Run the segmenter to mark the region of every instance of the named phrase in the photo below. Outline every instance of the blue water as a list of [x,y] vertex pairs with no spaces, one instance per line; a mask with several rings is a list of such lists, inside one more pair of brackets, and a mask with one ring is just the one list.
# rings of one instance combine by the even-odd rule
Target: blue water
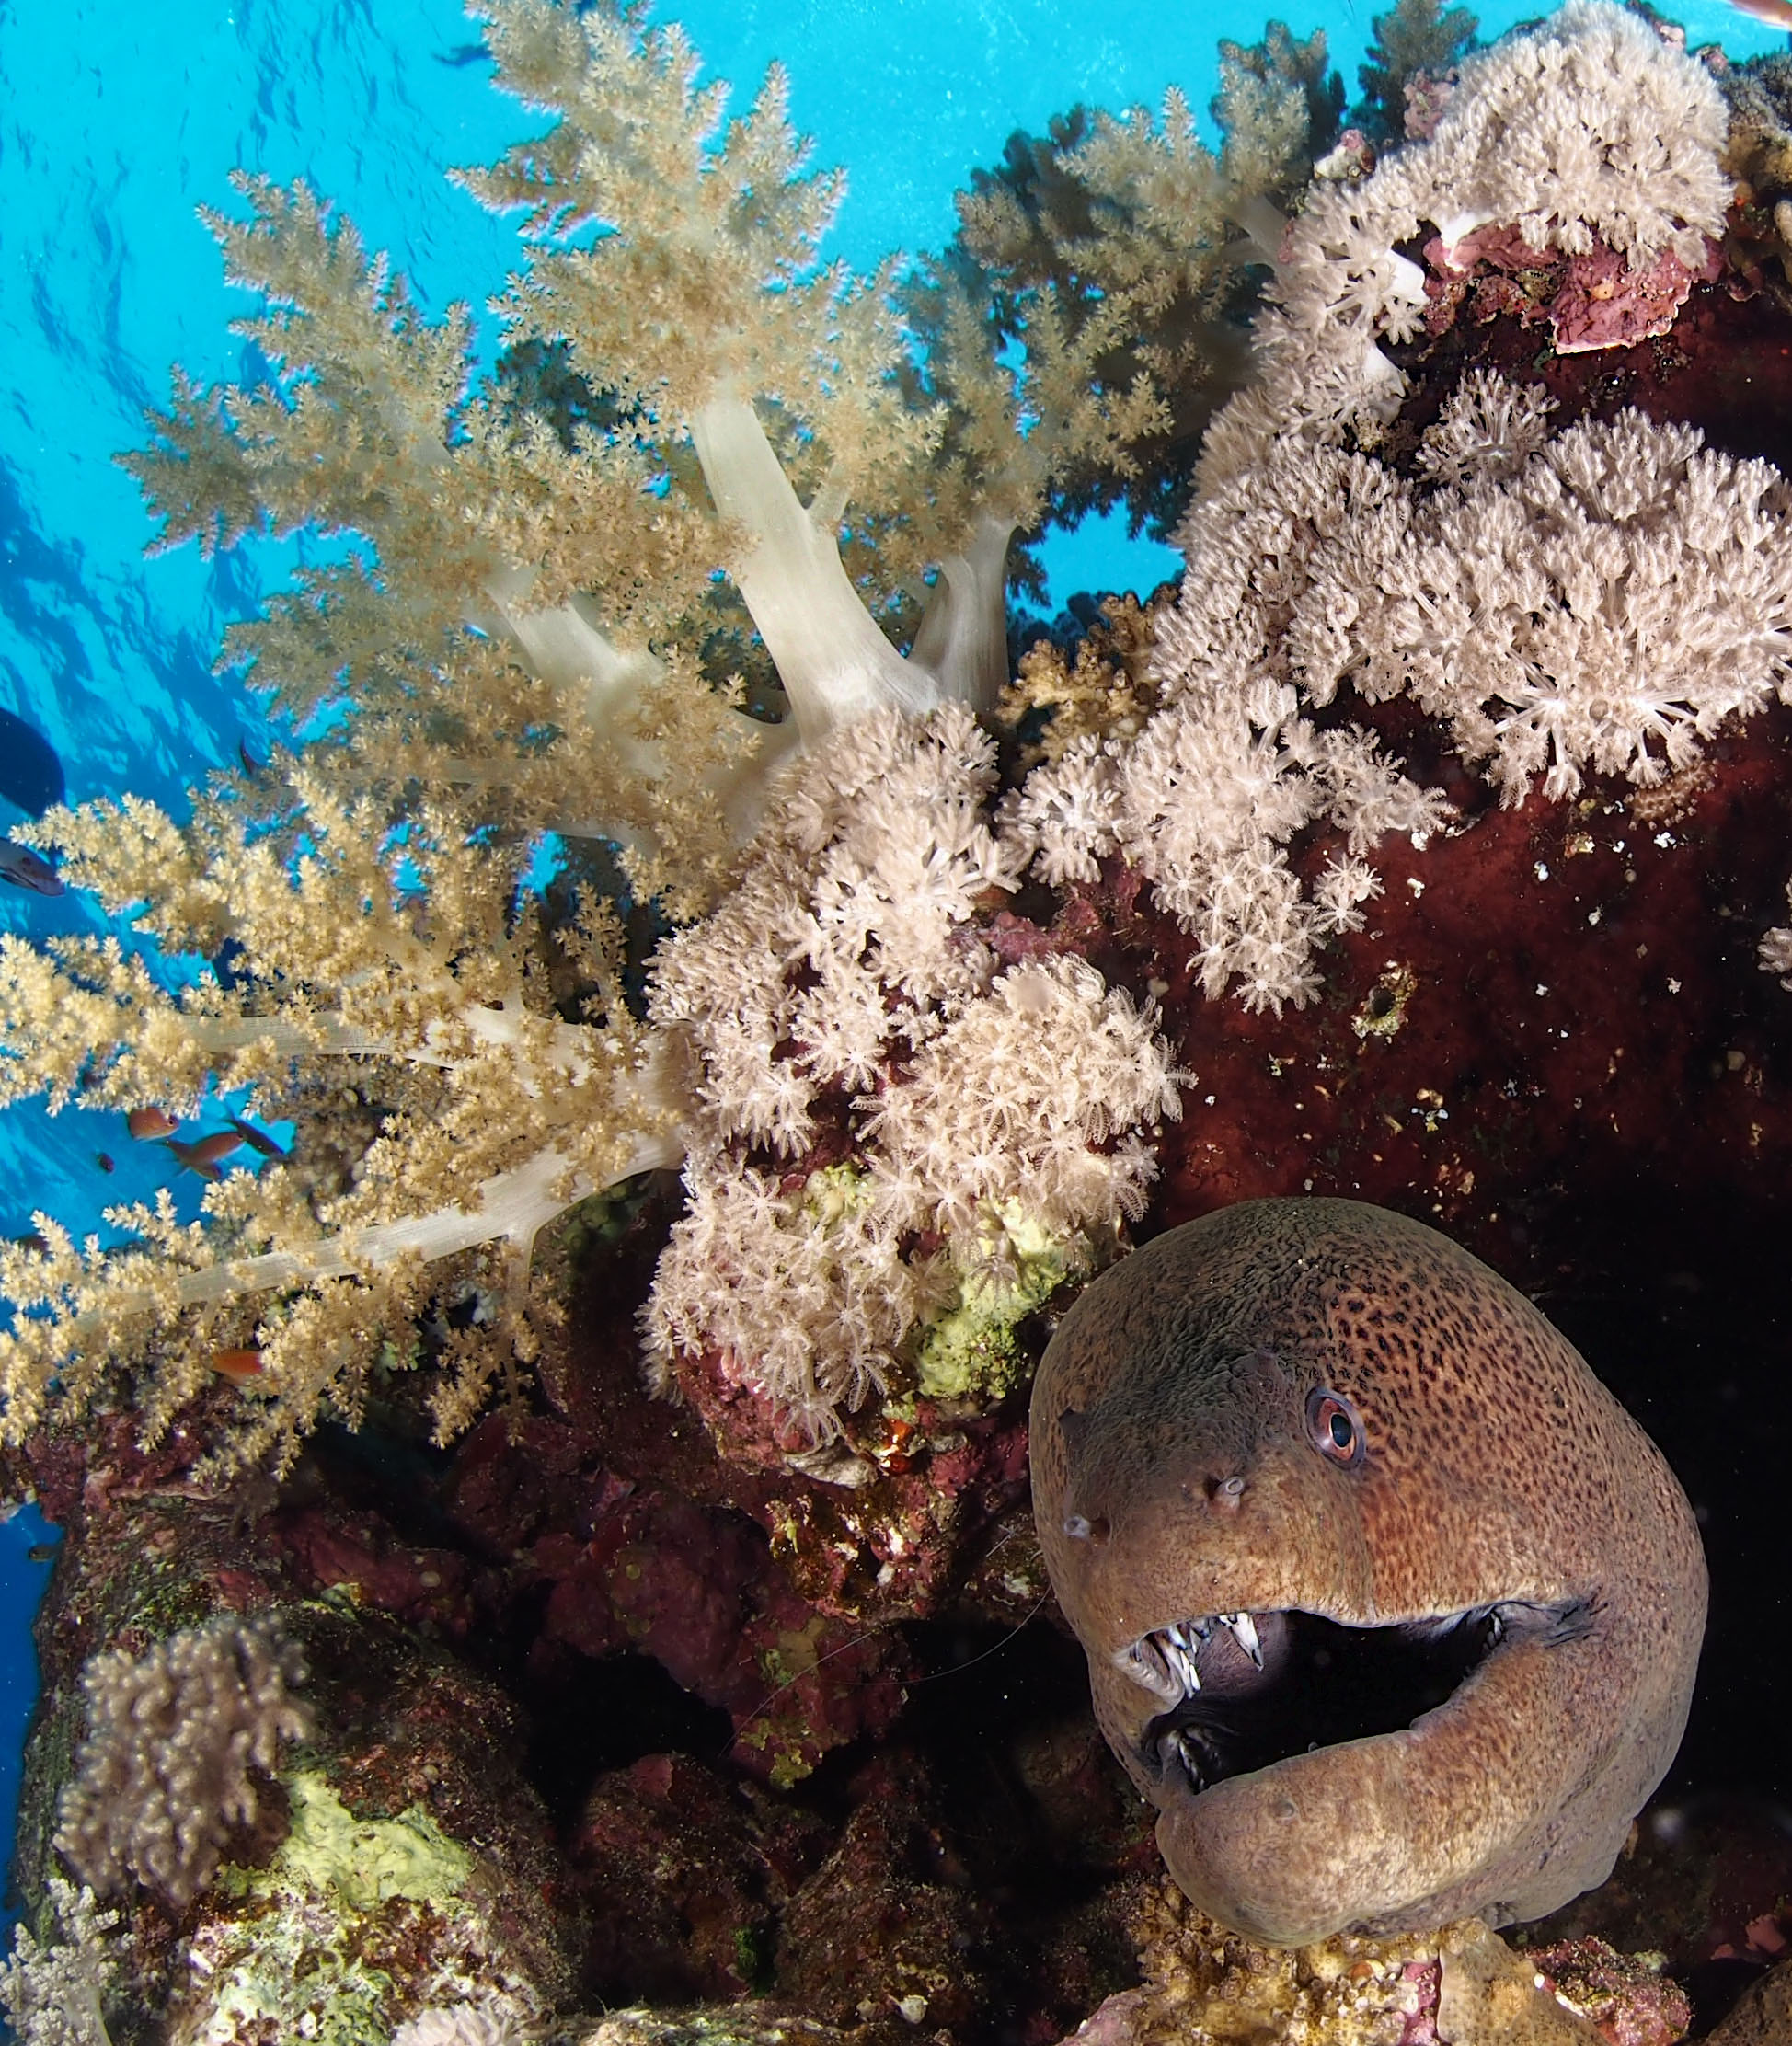
[[[476,29],[448,0],[200,0],[139,8],[110,0],[0,0],[0,710],[30,724],[59,754],[72,801],[133,789],[168,803],[262,732],[258,707],[211,664],[224,624],[247,613],[290,557],[269,545],[205,565],[191,549],[145,561],[149,524],[113,454],[141,442],[143,408],[166,401],[171,362],[203,382],[246,374],[229,324],[248,304],[224,289],[199,205],[228,206],[233,167],[309,182],[344,206],[370,245],[388,249],[429,312],[500,288],[515,246],[509,229],[445,181],[444,167],[482,161],[540,124],[489,87]],[[951,197],[974,165],[996,162],[1006,136],[1078,101],[1112,108],[1156,100],[1175,82],[1202,109],[1216,86],[1215,38],[1258,36],[1259,14],[1143,0],[988,0],[977,10],[958,0],[705,0],[680,14],[710,68],[748,96],[775,57],[791,72],[793,118],[817,139],[817,162],[849,167],[850,188],[830,250],[866,269],[892,248],[938,247],[954,229]],[[30,1107],[0,1112],[0,1234],[26,1230],[37,1207],[84,1231],[109,1201],[148,1194],[160,1176],[111,1116],[44,1117]],[[35,1677],[27,1626],[47,1569],[27,1557],[45,1531],[29,1513],[0,1526],[0,1816],[9,1836],[19,1740]],[[1077,589],[1154,584],[1174,567],[1168,551],[1131,544],[1114,523],[1054,541],[1047,555],[1056,602]],[[1363,0],[1279,8],[1301,36],[1322,25],[1352,88],[1373,8]],[[35,935],[89,926],[88,907],[0,887],[0,927]],[[1679,12],[1693,40],[1720,40],[1738,55],[1785,40],[1715,0]],[[1481,17],[1486,35],[1536,7],[1503,0]],[[8,773],[0,720],[0,783],[28,800],[40,783]],[[0,834],[25,812],[0,793]]]

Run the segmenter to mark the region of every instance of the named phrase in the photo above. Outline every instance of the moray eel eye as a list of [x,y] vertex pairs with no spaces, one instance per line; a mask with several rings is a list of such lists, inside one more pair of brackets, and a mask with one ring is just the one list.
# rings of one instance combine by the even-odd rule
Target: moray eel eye
[[1309,1394],[1306,1404],[1306,1420],[1310,1441],[1323,1455],[1347,1468],[1357,1468],[1364,1460],[1366,1453],[1365,1431],[1360,1416],[1349,1401],[1328,1388],[1319,1387]]

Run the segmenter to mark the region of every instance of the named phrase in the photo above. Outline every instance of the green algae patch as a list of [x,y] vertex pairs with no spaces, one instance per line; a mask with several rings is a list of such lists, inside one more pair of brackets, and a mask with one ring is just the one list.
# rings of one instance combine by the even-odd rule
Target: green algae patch
[[418,1805],[391,1819],[357,1819],[320,1772],[301,1771],[282,1779],[291,1802],[291,1831],[267,1868],[224,1868],[208,1893],[209,1912],[193,1936],[190,1954],[194,1987],[170,2023],[168,2046],[227,2046],[240,2038],[270,2036],[327,2046],[387,2046],[396,2023],[437,1989],[472,1984],[494,1951],[492,1933],[477,1897],[474,1857]]
[[288,1783],[293,1809],[292,1831],[270,1871],[308,1889],[334,1891],[351,1909],[367,1910],[394,1897],[430,1902],[459,1894],[472,1870],[472,1857],[416,1805],[391,1821],[356,1820],[320,1775],[304,1772]]
[[930,1397],[995,1405],[1024,1383],[1035,1361],[1015,1334],[1019,1323],[1046,1302],[1073,1271],[1088,1266],[1087,1247],[1082,1237],[1056,1236],[1009,1201],[1002,1205],[991,1246],[1005,1248],[1005,1270],[982,1268],[962,1276],[958,1304],[935,1319],[926,1330],[917,1358],[917,1391]]
[[860,1217],[871,1208],[873,1199],[868,1174],[847,1161],[818,1169],[808,1177],[802,1190],[802,1207],[824,1226]]

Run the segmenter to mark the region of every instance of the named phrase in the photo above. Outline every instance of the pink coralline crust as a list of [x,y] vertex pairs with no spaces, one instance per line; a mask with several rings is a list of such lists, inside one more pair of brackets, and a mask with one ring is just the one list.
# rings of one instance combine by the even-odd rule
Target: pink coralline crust
[[835,1745],[886,1730],[902,1703],[894,1637],[867,1633],[824,1617],[797,1594],[758,1527],[741,1514],[642,1487],[614,1497],[597,1511],[585,1540],[565,1531],[547,1534],[534,1544],[525,1559],[550,1590],[534,1654],[538,1661],[557,1643],[592,1659],[631,1649],[655,1659],[680,1687],[729,1714],[738,1730],[732,1758],[750,1774],[786,1782],[800,1779]]
[[1478,323],[1506,313],[1528,324],[1547,320],[1557,353],[1566,355],[1625,348],[1671,332],[1695,282],[1713,282],[1724,273],[1720,246],[1707,239],[1704,264],[1694,271],[1670,247],[1638,269],[1602,242],[1581,255],[1533,247],[1515,225],[1494,224],[1470,230],[1452,244],[1434,235],[1422,250],[1429,268],[1427,328],[1434,336],[1447,330],[1467,305]]
[[1598,2035],[1611,2046],[1676,2046],[1690,2029],[1693,2014],[1685,1993],[1680,1984],[1637,1957],[1620,1953],[1598,1937],[1581,1937],[1532,1951],[1528,1956],[1559,1998],[1591,2019]]
[[1468,277],[1481,265],[1508,273],[1557,269],[1563,260],[1560,251],[1536,248],[1527,242],[1515,224],[1490,224],[1468,231],[1453,243],[1446,243],[1441,236],[1435,236],[1424,245],[1424,258],[1438,275],[1446,279]]
[[1671,331],[1693,285],[1694,276],[1670,248],[1641,270],[1632,270],[1615,251],[1602,247],[1569,259],[1565,280],[1549,304],[1548,314],[1557,350],[1565,354],[1626,346]]
[[450,1549],[405,1546],[373,1513],[355,1513],[332,1505],[281,1513],[269,1528],[296,1581],[313,1591],[351,1586],[360,1603],[414,1626],[426,1626],[456,1643],[465,1641],[474,1623],[466,1557]]
[[1136,2046],[1139,2027],[1147,2010],[1147,1992],[1131,1988],[1108,1996],[1086,2019],[1063,2042],[1063,2046]]
[[1454,94],[1456,79],[1453,71],[1441,78],[1419,70],[1409,76],[1405,87],[1404,132],[1407,142],[1421,142],[1430,140]]
[[1442,1965],[1437,1960],[1407,1961],[1401,1970],[1401,1980],[1414,1985],[1419,1998],[1418,2006],[1405,2017],[1397,2046],[1440,2046],[1436,2025],[1442,1984]]

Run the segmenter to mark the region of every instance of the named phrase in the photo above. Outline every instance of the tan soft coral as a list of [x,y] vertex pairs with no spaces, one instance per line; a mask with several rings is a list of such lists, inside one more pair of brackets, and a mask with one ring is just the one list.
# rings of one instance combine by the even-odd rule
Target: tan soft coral
[[[38,833],[113,920],[113,936],[0,952],[7,1098],[187,1116],[247,1087],[253,1114],[298,1119],[297,1155],[228,1173],[186,1222],[169,1199],[112,1212],[113,1244],[75,1244],[48,1218],[0,1259],[16,1321],[0,1344],[0,1424],[12,1439],[129,1374],[152,1437],[233,1351],[257,1357],[222,1458],[289,1458],[321,1416],[357,1420],[373,1374],[431,1362],[439,1433],[465,1426],[497,1377],[516,1392],[546,1309],[527,1277],[535,1232],[580,1196],[680,1154],[706,1110],[679,1064],[680,1035],[631,1012],[617,907],[590,890],[548,909],[529,884],[548,834],[596,843],[574,871],[620,857],[626,889],[677,924],[729,905],[778,767],[799,741],[955,702],[988,706],[1006,676],[1003,597],[1007,541],[1070,463],[1124,466],[1155,404],[1147,377],[1109,391],[1092,368],[1097,337],[1069,331],[1042,302],[1022,360],[1003,367],[963,294],[925,374],[907,356],[890,270],[859,281],[816,257],[841,184],[810,169],[776,73],[744,118],[724,125],[720,91],[695,89],[690,45],[630,7],[496,0],[485,11],[500,84],[553,118],[549,132],[464,181],[489,205],[518,210],[528,255],[501,306],[508,349],[493,375],[477,374],[464,310],[431,326],[396,276],[308,189],[243,179],[244,217],[212,219],[232,279],[261,298],[243,329],[274,370],[261,385],[202,390],[183,377],[133,467],[171,545],[306,530],[329,544],[224,649],[308,739],[300,755],[222,778],[185,824],[133,800],[48,817]],[[830,879],[839,902],[879,902],[882,955],[919,1013],[988,979],[936,948],[942,872],[914,868],[894,811],[883,844]],[[793,714],[781,728],[743,718],[737,651],[764,684],[770,652]],[[811,1048],[869,1075],[845,1003]],[[803,1082],[785,1075],[768,1132],[800,1137]],[[313,1146],[308,1127],[346,1086],[361,1108]],[[914,584],[935,578],[904,654],[879,622],[915,618]],[[760,1134],[749,1075],[740,1127]],[[718,1052],[703,1085],[730,1085]]]
[[[231,1453],[285,1456],[324,1413],[353,1417],[375,1364],[417,1361],[412,1322],[431,1299],[485,1295],[490,1311],[448,1348],[436,1392],[438,1427],[451,1434],[475,1412],[494,1373],[514,1381],[514,1346],[531,1340],[526,1270],[536,1229],[581,1194],[680,1153],[674,1124],[683,1098],[623,998],[618,933],[609,908],[591,899],[555,936],[579,974],[584,1013],[568,1021],[546,998],[534,910],[517,914],[515,858],[467,840],[464,827],[425,807],[398,832],[362,798],[343,802],[315,766],[292,766],[282,829],[247,821],[237,805],[208,801],[157,870],[171,882],[166,904],[133,899],[144,876],[106,808],[59,822],[69,874],[169,950],[235,959],[229,976],[203,972],[177,993],[116,939],[60,939],[47,955],[9,937],[0,948],[0,1020],[10,1052],[3,1080],[11,1099],[43,1091],[54,1105],[196,1112],[213,1089],[246,1088],[273,1116],[351,1082],[380,1105],[376,1125],[344,1181],[324,1184],[279,1160],[206,1187],[200,1223],[178,1224],[169,1200],[112,1211],[120,1246],[78,1245],[40,1217],[44,1243],[0,1249],[0,1280],[18,1313],[0,1350],[7,1431],[29,1431],[55,1389],[71,1413],[120,1365],[149,1366],[137,1395],[151,1436],[208,1380],[213,1353],[251,1345],[262,1358]],[[319,1288],[309,1303],[278,1296],[307,1282]],[[426,1285],[422,1263],[458,1259]],[[136,811],[140,838],[168,845]]]

